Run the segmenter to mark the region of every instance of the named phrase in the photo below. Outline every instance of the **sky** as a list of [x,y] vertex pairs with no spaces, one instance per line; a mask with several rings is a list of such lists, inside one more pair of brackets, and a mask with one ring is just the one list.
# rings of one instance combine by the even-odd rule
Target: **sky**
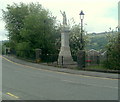
[[27,3],[27,4],[32,2],[34,3],[39,2],[45,9],[49,9],[53,16],[57,17],[57,21],[62,23],[62,16],[59,10],[67,12],[66,13],[67,19],[72,26],[73,22],[73,18],[76,24],[78,24],[80,23],[80,18],[79,14],[82,9],[85,14],[83,22],[84,28],[88,33],[98,33],[108,31],[109,31],[110,26],[114,31],[118,25],[118,4],[119,0],[1,0],[0,3],[0,40],[4,40],[8,38],[5,36],[7,33],[6,29],[5,28],[5,22],[1,19],[2,17],[2,13],[1,9],[6,10],[7,4],[12,5],[13,3],[17,3],[19,4],[20,2]]

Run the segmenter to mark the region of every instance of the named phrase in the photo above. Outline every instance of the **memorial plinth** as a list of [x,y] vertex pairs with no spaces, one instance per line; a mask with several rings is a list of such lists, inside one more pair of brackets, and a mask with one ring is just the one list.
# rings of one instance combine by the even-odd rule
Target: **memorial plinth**
[[59,55],[58,60],[58,64],[62,64],[63,62],[64,66],[66,64],[74,64],[74,62],[72,58],[70,49],[69,44],[69,32],[70,32],[68,27],[66,26],[64,26],[61,31],[61,46]]

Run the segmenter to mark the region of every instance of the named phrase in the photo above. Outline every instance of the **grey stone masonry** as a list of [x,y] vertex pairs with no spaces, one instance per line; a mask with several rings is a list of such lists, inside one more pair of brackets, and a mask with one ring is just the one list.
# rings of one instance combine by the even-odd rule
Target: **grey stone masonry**
[[74,62],[72,58],[70,49],[69,44],[69,28],[66,26],[64,26],[61,32],[61,48],[59,54],[58,60],[58,64],[74,64]]

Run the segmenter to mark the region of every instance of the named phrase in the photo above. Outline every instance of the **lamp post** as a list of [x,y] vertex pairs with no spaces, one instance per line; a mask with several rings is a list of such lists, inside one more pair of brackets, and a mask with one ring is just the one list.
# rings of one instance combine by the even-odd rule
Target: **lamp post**
[[81,44],[80,43],[81,47],[80,45],[80,50],[78,51],[77,58],[78,67],[81,68],[85,68],[85,55],[84,46],[83,33],[83,21],[85,13],[84,15],[83,11],[81,11],[79,15],[80,15],[81,25],[81,36],[80,40]]
[[81,23],[81,46],[80,50],[84,50],[84,46],[83,35],[83,23],[84,15],[85,15],[81,9],[80,15],[79,13],[80,17]]

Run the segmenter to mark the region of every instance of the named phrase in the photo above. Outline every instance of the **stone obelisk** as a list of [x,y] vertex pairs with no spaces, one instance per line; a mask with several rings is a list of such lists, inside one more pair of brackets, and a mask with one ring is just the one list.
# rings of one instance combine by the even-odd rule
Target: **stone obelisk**
[[64,66],[66,64],[74,64],[74,62],[72,58],[70,49],[69,44],[69,33],[70,31],[68,26],[67,25],[67,20],[65,12],[61,12],[61,13],[63,17],[63,25],[61,31],[61,46],[58,59],[58,64],[62,64],[63,62]]

